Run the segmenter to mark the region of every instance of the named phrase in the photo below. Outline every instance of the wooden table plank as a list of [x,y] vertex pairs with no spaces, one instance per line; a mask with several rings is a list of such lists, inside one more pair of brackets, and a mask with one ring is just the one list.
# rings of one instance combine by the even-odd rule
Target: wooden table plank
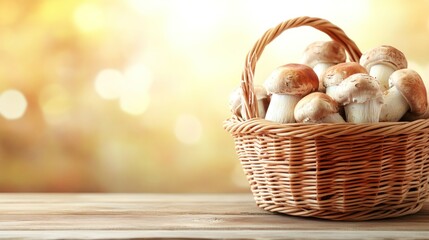
[[0,232],[0,239],[14,239],[18,238],[23,239],[297,239],[320,240],[359,240],[363,239],[390,240],[398,239],[403,240],[428,240],[428,231],[417,232],[401,231],[374,231],[366,232],[340,231],[289,231],[277,230],[268,232],[251,230],[250,231],[234,230],[215,231],[211,230],[145,230],[138,230],[124,231],[120,230],[104,231],[96,231],[92,230],[88,231],[81,230],[67,231],[16,231]]
[[382,220],[367,222],[346,222],[342,223],[311,219],[306,219],[275,215],[255,215],[249,216],[243,215],[220,215],[216,216],[212,215],[185,215],[181,214],[177,215],[163,215],[159,216],[146,214],[144,215],[106,215],[4,215],[0,216],[0,230],[70,230],[74,229],[91,230],[137,230],[141,229],[150,230],[172,230],[176,229],[189,230],[207,229],[250,230],[329,230],[333,231],[340,230],[350,231],[355,230],[374,231],[372,230],[389,231],[387,230],[396,231],[404,230],[413,231],[429,231],[429,226],[427,222],[422,219],[416,220],[413,218],[404,218],[392,220]]
[[219,238],[232,239],[236,238],[313,239],[358,239],[363,236],[380,239],[429,239],[429,200],[418,214],[390,219],[359,222],[343,222],[297,217],[275,214],[259,209],[255,204],[250,194],[197,195],[157,194],[0,194],[0,238],[35,238],[40,239],[79,238],[83,239],[106,238],[197,238],[215,239]]
[[[162,203],[152,202],[147,202],[141,203],[135,202],[125,203],[98,203],[80,202],[78,203],[56,203],[52,204],[30,203],[0,203],[0,212],[3,214],[16,214],[35,215],[39,214],[50,215],[73,214],[83,214],[87,215],[100,214],[110,215],[127,214],[211,214],[220,214],[224,215],[239,214],[266,214],[266,212],[258,208],[255,210],[256,205],[245,204],[247,202],[227,203],[210,203],[210,207],[207,207],[207,203],[189,202],[175,203],[169,202]],[[49,211],[45,210],[49,206]]]
[[111,202],[114,203],[127,202],[125,203],[134,202],[202,202],[206,203],[217,202],[215,203],[224,202],[242,202],[253,203],[253,198],[251,194],[244,193],[240,194],[152,194],[148,193],[142,194],[134,194],[112,193],[105,194],[103,193],[86,193],[82,194],[64,193],[0,193],[0,203],[4,203],[8,202],[12,203],[27,202],[35,203],[40,202],[40,203],[71,202],[69,203],[78,202],[100,202],[107,203]]

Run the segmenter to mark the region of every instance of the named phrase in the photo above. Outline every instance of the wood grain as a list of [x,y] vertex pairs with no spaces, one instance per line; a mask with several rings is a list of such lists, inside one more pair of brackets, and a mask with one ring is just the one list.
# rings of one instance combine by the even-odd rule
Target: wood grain
[[236,239],[240,238],[251,239],[257,238],[284,239],[357,239],[363,238],[384,239],[429,239],[429,200],[418,214],[402,217],[382,220],[358,222],[343,222],[296,217],[274,214],[259,209],[250,194],[195,195],[161,194],[0,194],[0,238],[62,239],[66,238],[81,239],[97,239],[114,238],[118,239],[141,238],[171,238]]

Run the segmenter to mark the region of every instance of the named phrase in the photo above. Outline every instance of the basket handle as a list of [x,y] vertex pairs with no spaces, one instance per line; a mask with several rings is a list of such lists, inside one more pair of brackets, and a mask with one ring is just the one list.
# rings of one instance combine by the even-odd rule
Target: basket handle
[[333,40],[341,44],[347,52],[351,61],[358,62],[362,54],[358,47],[356,45],[339,27],[324,19],[304,16],[305,17],[299,17],[285,21],[275,27],[268,30],[265,33],[254,45],[247,55],[244,70],[242,74],[242,78],[241,85],[243,97],[243,101],[246,111],[247,119],[258,117],[258,106],[255,93],[254,95],[253,79],[256,64],[266,46],[283,32],[288,29],[303,26],[309,26],[317,29],[327,34]]

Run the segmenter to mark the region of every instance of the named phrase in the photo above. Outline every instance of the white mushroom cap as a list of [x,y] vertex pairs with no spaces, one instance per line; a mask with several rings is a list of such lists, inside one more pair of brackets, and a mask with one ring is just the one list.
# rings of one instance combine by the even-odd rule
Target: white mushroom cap
[[307,65],[313,68],[319,63],[331,63],[336,64],[341,63],[346,61],[346,53],[344,48],[338,42],[334,41],[316,41],[307,46],[303,54],[302,63]]
[[358,73],[368,73],[367,71],[364,67],[359,64],[355,62],[348,62],[346,63],[340,63],[336,65],[329,67],[325,72],[322,77],[324,86],[327,88],[332,86],[336,86],[340,84],[343,80],[352,75]]
[[325,93],[317,92],[313,92],[302,98],[297,104],[294,111],[294,115],[297,122],[309,123],[330,122],[345,122],[342,118],[338,113],[338,103]]
[[377,64],[384,64],[389,66],[396,70],[400,69],[407,68],[407,61],[403,53],[397,49],[391,46],[386,45],[382,45],[371,49],[362,55],[360,59],[360,64],[366,68],[369,72],[371,67]]
[[415,71],[411,69],[401,69],[394,72],[390,77],[389,83],[394,87],[396,87],[405,99],[409,105],[410,110],[409,111],[415,114],[424,114],[428,106],[427,99],[427,94],[425,86],[423,81],[419,74]]
[[367,74],[362,73],[358,73],[350,76],[343,81],[339,85],[339,90],[336,92],[337,94],[331,97],[341,105],[346,105],[350,103],[364,103],[372,99],[378,99],[381,104],[383,102],[382,97],[382,93],[380,89],[379,85],[375,78]]

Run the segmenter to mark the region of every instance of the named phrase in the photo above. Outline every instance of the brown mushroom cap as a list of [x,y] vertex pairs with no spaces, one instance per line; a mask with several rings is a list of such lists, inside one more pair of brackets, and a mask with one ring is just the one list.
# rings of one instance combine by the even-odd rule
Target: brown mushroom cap
[[298,96],[303,96],[309,93],[317,90],[319,85],[319,81],[317,76],[313,69],[308,66],[303,64],[299,64],[291,63],[279,67],[274,70],[264,83],[265,88],[269,93],[280,94],[286,94]]
[[339,104],[346,105],[350,103],[364,103],[372,99],[377,99],[381,103],[383,103],[382,93],[379,84],[375,78],[367,74],[361,73],[351,75],[344,80],[338,85],[340,89],[332,98],[336,100]]
[[423,81],[419,74],[415,71],[411,69],[401,69],[394,72],[390,77],[389,82],[400,91],[402,95],[406,100],[410,107],[410,112],[417,114],[423,114],[426,110],[428,106],[427,99],[427,94],[425,86]]
[[336,64],[341,63],[346,61],[346,54],[345,50],[343,46],[337,42],[333,41],[316,41],[307,46],[304,52],[303,56],[302,63],[307,65],[313,68],[316,64],[321,63],[332,63]]
[[294,111],[294,116],[297,122],[316,122],[333,113],[338,113],[338,105],[336,101],[331,98],[331,97],[324,93],[318,92],[313,92],[302,98],[297,104]]
[[350,76],[357,73],[368,73],[366,69],[362,66],[359,64],[355,62],[349,62],[345,63],[340,63],[336,65],[329,67],[325,72],[322,77],[323,83],[325,87],[335,86],[339,84],[345,79]]
[[400,69],[407,68],[407,61],[404,54],[400,51],[394,47],[385,45],[381,45],[381,46],[371,49],[361,56],[360,60],[360,64],[366,68],[369,71],[371,67],[377,64],[384,64],[389,66],[396,70]]

